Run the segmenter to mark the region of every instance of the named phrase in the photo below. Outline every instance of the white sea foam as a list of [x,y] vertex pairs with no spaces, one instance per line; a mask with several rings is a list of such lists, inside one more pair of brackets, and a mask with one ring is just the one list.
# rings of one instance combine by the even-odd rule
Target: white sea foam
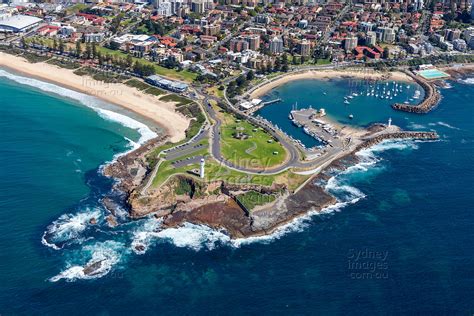
[[[74,258],[66,264],[66,269],[61,272],[57,275],[49,279],[52,282],[56,282],[63,279],[69,283],[78,279],[91,279],[100,278],[108,274],[114,267],[118,263],[122,260],[127,251],[123,243],[112,241],[106,241],[104,242],[100,242],[90,245],[84,246],[77,255],[78,258]],[[89,266],[100,261],[100,266],[94,269],[93,273],[85,274],[84,269]],[[83,262],[85,257],[88,258],[87,262]]]
[[[376,154],[388,150],[397,150],[414,149],[418,148],[417,144],[410,140],[387,140],[369,148],[358,152],[357,155],[360,161],[355,165],[350,167],[330,178],[327,183],[325,189],[333,194],[337,197],[337,203],[321,210],[312,210],[303,215],[292,220],[288,223],[279,227],[271,234],[262,236],[242,238],[233,240],[223,232],[217,231],[204,225],[198,225],[187,223],[180,227],[173,228],[169,228],[161,230],[161,222],[153,218],[147,219],[144,224],[138,227],[133,234],[132,243],[132,250],[138,254],[142,254],[146,252],[151,244],[161,241],[169,242],[178,247],[185,247],[197,251],[203,249],[211,250],[221,245],[225,245],[238,248],[244,245],[255,243],[270,243],[281,238],[289,233],[303,231],[310,223],[313,217],[337,212],[349,205],[354,204],[367,196],[355,187],[350,185],[350,175],[366,172],[381,160]],[[135,246],[141,246],[138,250]]]
[[409,122],[411,123],[407,126],[411,129],[426,129],[426,126],[424,125],[412,122]]
[[26,85],[51,93],[75,100],[92,109],[98,113],[102,118],[117,122],[120,124],[129,128],[137,130],[141,135],[138,143],[141,144],[157,136],[148,126],[125,115],[121,114],[102,108],[106,103],[94,97],[78,92],[50,83],[31,78],[29,78],[13,74],[4,70],[0,69],[0,77],[5,77],[18,83]]
[[474,84],[474,78],[467,78],[465,79],[460,79],[459,82],[462,83],[471,85]]
[[[224,244],[229,243],[230,239],[225,233],[212,229],[208,226],[185,223],[182,226],[173,228],[160,229],[161,222],[153,218],[148,218],[145,223],[134,232],[132,242],[132,250],[138,254],[142,254],[146,252],[151,244],[157,242],[169,242],[178,247],[187,248],[197,251],[204,248],[211,250],[215,248],[220,244]],[[139,250],[136,246],[140,246]]]
[[43,244],[56,250],[61,249],[64,244],[73,240],[79,243],[81,234],[88,226],[90,220],[93,219],[99,220],[101,216],[101,212],[98,210],[87,210],[87,211],[74,214],[65,214],[60,217],[49,225],[43,234],[42,239]]
[[461,130],[460,128],[453,126],[445,122],[439,121],[435,123],[430,123],[430,124],[442,126],[450,129],[457,130]]

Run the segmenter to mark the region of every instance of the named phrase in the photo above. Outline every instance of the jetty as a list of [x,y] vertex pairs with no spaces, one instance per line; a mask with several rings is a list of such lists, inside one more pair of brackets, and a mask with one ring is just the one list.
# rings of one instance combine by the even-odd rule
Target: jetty
[[263,106],[279,102],[283,101],[282,100],[281,98],[278,98],[276,99],[264,102],[262,102],[262,106]]

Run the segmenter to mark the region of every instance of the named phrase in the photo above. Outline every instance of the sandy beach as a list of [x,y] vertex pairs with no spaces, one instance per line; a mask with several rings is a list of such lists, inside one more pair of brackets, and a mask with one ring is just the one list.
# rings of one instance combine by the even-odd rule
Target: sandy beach
[[375,80],[387,79],[391,80],[408,82],[413,80],[409,76],[402,72],[395,72],[385,73],[364,69],[364,71],[346,70],[317,70],[319,71],[311,70],[303,72],[293,73],[279,77],[267,83],[263,83],[250,93],[250,98],[257,98],[267,93],[276,87],[292,81],[304,79],[316,79],[323,80],[335,78],[350,78],[367,79],[369,78]]
[[176,142],[184,138],[186,130],[189,124],[189,119],[183,115],[175,111],[175,104],[172,102],[166,102],[160,101],[158,97],[143,93],[132,87],[122,84],[113,84],[95,80],[87,76],[81,76],[74,74],[72,70],[61,68],[57,66],[42,62],[33,64],[20,57],[7,54],[0,52],[0,66],[12,69],[23,74],[43,80],[89,95],[94,96],[109,103],[122,107],[156,123],[165,130],[171,141]]

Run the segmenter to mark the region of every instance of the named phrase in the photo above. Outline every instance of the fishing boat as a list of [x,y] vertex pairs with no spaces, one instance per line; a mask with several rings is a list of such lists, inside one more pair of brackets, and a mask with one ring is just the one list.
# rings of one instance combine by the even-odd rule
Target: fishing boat
[[353,119],[354,115],[353,117],[353,114],[350,114],[349,117],[349,119]]

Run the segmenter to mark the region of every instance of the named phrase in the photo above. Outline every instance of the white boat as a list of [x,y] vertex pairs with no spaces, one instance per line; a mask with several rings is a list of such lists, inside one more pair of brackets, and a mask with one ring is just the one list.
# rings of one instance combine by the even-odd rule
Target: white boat
[[349,115],[349,119],[353,119],[354,116],[351,114]]
[[421,93],[419,90],[416,90],[414,96],[413,97],[414,99],[418,99],[420,97]]
[[349,104],[351,103],[347,100],[345,100],[344,102],[345,104]]

